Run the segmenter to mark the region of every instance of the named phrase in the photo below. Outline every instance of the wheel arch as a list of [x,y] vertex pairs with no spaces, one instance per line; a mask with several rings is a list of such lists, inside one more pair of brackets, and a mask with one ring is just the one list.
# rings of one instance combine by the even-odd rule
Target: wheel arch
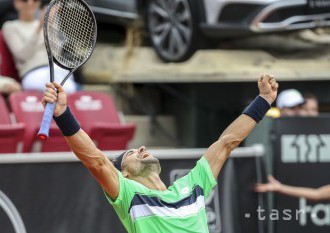
[[[200,9],[201,9],[198,13],[198,18],[200,23],[202,22],[206,22],[206,12],[204,0],[195,0],[193,1],[197,4],[197,8]],[[137,8],[138,13],[140,16],[144,21],[145,23],[146,17],[146,12],[145,10],[147,5],[147,1],[151,1],[149,0],[136,0]]]

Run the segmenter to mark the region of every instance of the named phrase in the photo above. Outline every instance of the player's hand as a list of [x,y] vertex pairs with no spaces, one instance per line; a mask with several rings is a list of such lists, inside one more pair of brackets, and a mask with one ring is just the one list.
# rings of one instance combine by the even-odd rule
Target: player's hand
[[272,104],[275,100],[277,96],[277,93],[279,85],[276,81],[273,75],[262,75],[259,79],[258,81],[259,95],[265,99],[266,99],[269,104]]
[[67,106],[67,99],[66,94],[62,86],[55,82],[51,83],[47,83],[46,86],[46,90],[44,93],[43,100],[42,98],[42,103],[45,109],[45,107],[47,102],[52,103],[54,103],[56,100],[56,104],[54,112],[54,116],[57,117],[59,116],[66,110]]
[[268,179],[269,182],[264,184],[260,184],[260,183],[255,186],[255,191],[258,192],[263,192],[261,193],[270,192],[276,192],[280,191],[282,184],[272,176],[269,176]]

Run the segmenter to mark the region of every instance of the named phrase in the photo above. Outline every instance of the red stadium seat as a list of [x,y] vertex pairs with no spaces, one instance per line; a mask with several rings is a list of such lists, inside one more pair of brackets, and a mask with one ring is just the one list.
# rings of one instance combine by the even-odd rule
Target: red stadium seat
[[16,69],[12,54],[11,53],[8,48],[5,42],[2,32],[0,30],[0,75],[10,77],[16,79],[19,83],[20,81],[19,75]]
[[101,150],[122,150],[127,148],[129,142],[133,137],[136,128],[134,124],[122,124],[119,119],[118,112],[110,95],[104,93],[87,91],[80,91],[69,96],[68,101],[73,113],[75,114],[82,127],[90,136]]
[[53,120],[51,127],[49,132],[50,136],[46,141],[41,141],[37,139],[37,135],[43,115],[44,110],[40,101],[41,101],[43,94],[42,92],[30,91],[25,92],[16,92],[11,94],[9,98],[10,105],[13,112],[18,122],[25,123],[26,127],[26,131],[24,135],[24,143],[23,152],[39,151],[42,152],[70,151],[70,148]]
[[17,124],[12,124],[10,120],[9,113],[5,102],[1,94],[0,96],[0,112],[1,110],[0,119],[0,153],[12,153],[21,152],[21,150],[25,128],[24,124],[21,123]]

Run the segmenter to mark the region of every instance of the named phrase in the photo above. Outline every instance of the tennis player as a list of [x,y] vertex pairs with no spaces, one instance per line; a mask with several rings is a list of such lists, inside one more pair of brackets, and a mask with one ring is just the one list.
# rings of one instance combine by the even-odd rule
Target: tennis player
[[[207,233],[208,229],[205,207],[205,201],[213,187],[217,184],[216,180],[224,163],[231,153],[250,132],[269,110],[277,95],[278,84],[272,75],[263,75],[258,79],[259,94],[255,99],[244,111],[222,134],[219,139],[208,148],[192,170],[185,176],[175,181],[168,189],[160,178],[161,167],[158,159],[149,153],[143,145],[137,149],[131,149],[118,156],[113,163],[109,161],[102,151],[98,150],[88,135],[83,131],[67,105],[66,95],[62,87],[56,83],[48,83],[42,102],[44,106],[48,102],[52,103],[57,100],[54,116],[55,121],[75,154],[93,175],[102,187],[109,202],[113,207],[126,229],[130,233]],[[58,89],[58,95],[55,90]]]

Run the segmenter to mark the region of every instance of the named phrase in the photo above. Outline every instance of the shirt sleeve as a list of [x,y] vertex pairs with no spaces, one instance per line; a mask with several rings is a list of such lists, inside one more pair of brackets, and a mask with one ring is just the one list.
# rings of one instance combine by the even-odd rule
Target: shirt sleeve
[[197,163],[195,167],[190,171],[188,175],[192,182],[198,185],[202,188],[204,193],[204,197],[207,198],[209,195],[211,191],[217,184],[217,182],[213,175],[213,174],[208,162],[204,156],[197,162]]
[[10,22],[8,22],[3,25],[3,30],[2,28],[4,38],[11,52],[15,58],[16,59],[22,62],[24,62],[30,59],[33,55],[37,49],[38,45],[38,39],[40,35],[38,35],[42,32],[35,31],[29,39],[25,41],[21,39],[18,35],[17,27]]
[[122,173],[118,171],[119,187],[119,192],[118,197],[114,200],[108,195],[106,191],[104,191],[105,194],[108,201],[114,208],[120,219],[124,220],[128,215],[127,214],[130,206],[131,200],[134,194],[134,184],[127,179],[123,177]]

